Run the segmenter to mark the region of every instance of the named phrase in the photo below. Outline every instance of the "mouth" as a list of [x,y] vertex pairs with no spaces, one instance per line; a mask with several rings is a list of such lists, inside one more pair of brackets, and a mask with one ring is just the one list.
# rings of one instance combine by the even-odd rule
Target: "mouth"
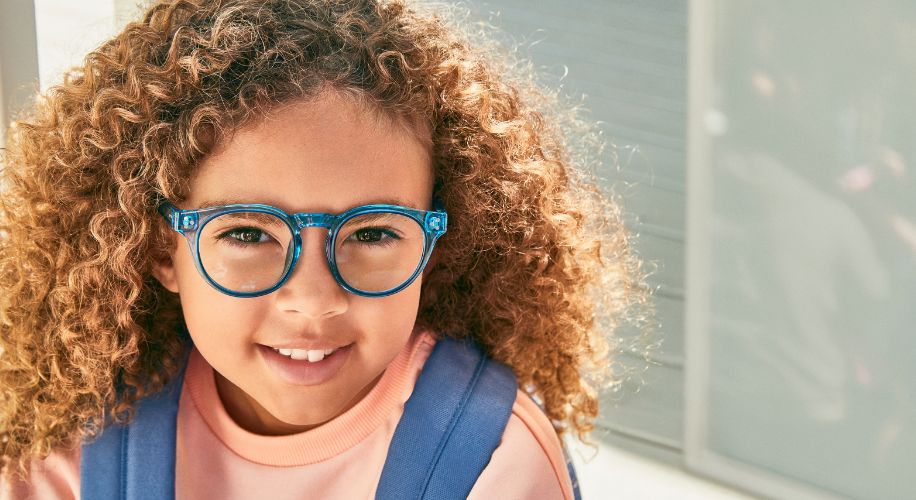
[[329,381],[334,378],[346,362],[352,350],[353,343],[341,347],[318,349],[309,349],[277,347],[258,344],[258,349],[268,368],[282,380],[293,385],[318,385]]

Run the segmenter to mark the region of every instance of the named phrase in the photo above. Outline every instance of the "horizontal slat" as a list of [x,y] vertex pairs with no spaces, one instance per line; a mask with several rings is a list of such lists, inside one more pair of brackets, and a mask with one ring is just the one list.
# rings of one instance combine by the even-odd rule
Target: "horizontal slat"
[[602,395],[599,420],[600,424],[623,434],[630,434],[645,439],[654,440],[672,447],[682,447],[683,438],[682,420],[683,408],[683,370],[670,366],[649,364],[643,359],[629,355],[624,354],[617,356],[621,366],[633,372],[620,385],[616,392]]
[[[570,90],[569,95],[576,96],[575,91],[580,91],[585,97],[585,104],[591,109],[595,107],[603,109],[612,109],[626,106],[637,107],[674,123],[678,123],[682,126],[675,136],[683,136],[686,124],[687,113],[682,104],[682,96],[674,89],[661,93],[651,93],[646,89],[630,89],[614,85],[610,78],[606,78],[600,74],[595,79],[583,74],[575,85],[569,84],[565,86]],[[569,74],[579,71],[585,72],[578,68],[572,67],[564,69]]]
[[[495,25],[500,21],[508,22],[512,20],[526,19],[528,27],[549,24],[554,20],[572,18],[578,20],[582,25],[629,26],[638,26],[640,32],[656,33],[661,37],[672,37],[683,40],[686,35],[686,3],[682,0],[640,0],[631,4],[619,1],[585,1],[575,2],[574,8],[570,8],[570,2],[533,2],[522,0],[505,0],[501,1],[478,1],[472,3],[482,19],[491,19]],[[531,13],[528,17],[523,18],[519,16]]]
[[684,334],[684,301],[656,295],[654,299],[661,340],[661,344],[656,355],[659,360],[669,365],[683,368],[685,352],[684,345],[685,341]]
[[631,433],[624,433],[599,424],[592,435],[599,441],[620,449],[627,450],[665,464],[679,468],[683,468],[683,455],[679,445],[669,446],[667,442],[658,440],[651,436],[647,440],[640,436],[635,436]]
[[654,329],[647,331],[626,324],[615,333],[620,349],[640,357],[648,356],[652,360],[674,368],[684,368],[684,304],[683,300],[656,295],[652,299],[655,310]]
[[654,270],[647,280],[651,286],[666,285],[678,290],[684,290],[684,242],[673,240],[646,233],[633,237],[633,246],[640,257],[646,264],[646,270]]
[[679,229],[641,222],[636,219],[631,222],[627,220],[627,224],[634,229],[635,234],[648,234],[660,237],[665,239],[683,242],[685,240],[684,231]]
[[[686,136],[674,136],[666,134],[660,134],[656,131],[632,126],[625,123],[609,119],[602,120],[604,124],[603,128],[611,142],[618,145],[634,145],[646,151],[653,151],[657,155],[646,162],[651,165],[680,165],[679,174],[670,174],[671,178],[684,178],[683,163],[685,158],[686,144]],[[596,111],[596,117],[603,116]]]
[[[581,67],[573,65],[554,65],[546,68],[554,71],[558,79],[565,72],[568,76],[561,82],[569,95],[575,96],[577,91],[585,96],[585,105],[591,110],[594,106],[611,107],[620,103],[627,103],[640,106],[651,112],[655,111],[679,118],[685,123],[686,111],[683,102],[683,96],[675,92],[660,94],[650,94],[641,89],[631,90],[613,86],[607,81],[600,77],[594,78]],[[572,83],[565,80],[575,78]]]
[[684,156],[682,152],[671,152],[659,147],[627,141],[618,137],[614,139],[610,148],[615,151],[616,158],[612,155],[607,158],[601,168],[600,175],[610,181],[605,183],[606,187],[613,188],[618,180],[633,183],[640,183],[675,193],[679,198],[683,198],[685,190],[685,180],[682,161]]
[[618,128],[622,129],[639,130],[644,136],[661,137],[660,142],[671,147],[683,147],[681,142],[685,136],[686,117],[685,113],[664,111],[645,106],[639,99],[614,101],[598,97],[593,95],[586,97],[586,104],[592,112],[592,116],[602,116],[610,129]]
[[[577,81],[599,87],[589,95],[604,95],[613,96],[618,90],[641,95],[639,99],[646,98],[663,98],[676,99],[678,95],[684,92],[686,83],[684,71],[673,69],[663,75],[647,75],[635,72],[627,68],[628,64],[625,60],[616,61],[612,58],[596,55],[598,61],[590,64],[582,63],[576,66],[574,61],[565,63],[568,69],[567,74],[576,74]],[[577,90],[572,82],[563,81],[571,90]]]
[[632,183],[620,181],[613,184],[614,192],[621,198],[623,213],[627,219],[640,224],[636,226],[630,226],[631,230],[641,233],[653,233],[652,229],[642,230],[642,228],[658,227],[668,229],[671,233],[679,235],[679,239],[683,241],[683,237],[685,225],[685,200],[683,194],[659,188],[647,183]]
[[[671,192],[673,196],[684,199],[685,193],[685,181],[682,170],[680,173],[673,163],[661,161],[654,161],[659,155],[659,150],[652,148],[645,149],[639,146],[622,144],[617,144],[617,166],[607,164],[601,166],[601,175],[608,180],[604,182],[604,186],[612,188],[620,181],[648,185],[666,191]],[[615,161],[612,157],[607,163]]]
[[631,38],[628,45],[612,40],[603,40],[592,37],[573,38],[565,27],[555,27],[549,30],[541,30],[536,34],[540,39],[528,41],[517,41],[518,49],[528,58],[537,60],[542,64],[546,61],[556,60],[572,66],[591,69],[587,74],[597,71],[606,72],[625,71],[630,74],[654,78],[666,78],[673,74],[684,75],[686,67],[684,59],[686,49],[683,45],[660,49],[646,45],[633,45]]
[[604,166],[609,172],[603,174],[608,180],[603,185],[613,191],[616,190],[618,182],[643,184],[679,195],[683,198],[684,188],[684,177],[672,178],[657,175],[651,168],[636,168],[632,165],[635,161],[630,156],[638,157],[642,155],[642,151],[634,151],[630,148],[618,146],[617,155],[621,157],[619,166],[615,168]]

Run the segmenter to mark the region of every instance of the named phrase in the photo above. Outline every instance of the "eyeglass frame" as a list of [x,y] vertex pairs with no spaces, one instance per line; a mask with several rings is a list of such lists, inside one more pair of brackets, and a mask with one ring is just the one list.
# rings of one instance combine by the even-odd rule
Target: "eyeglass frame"
[[[180,209],[166,199],[158,203],[157,212],[165,218],[173,230],[185,237],[194,259],[195,266],[205,281],[220,292],[233,297],[250,298],[266,295],[279,289],[290,277],[298,262],[302,249],[301,230],[308,227],[323,227],[327,229],[325,251],[326,261],[335,280],[346,291],[362,297],[382,297],[392,295],[411,285],[425,268],[437,241],[447,231],[447,215],[440,200],[433,200],[433,210],[429,211],[390,204],[371,204],[354,207],[339,214],[305,212],[290,214],[279,208],[264,204],[238,204],[222,205],[198,209]],[[269,288],[255,292],[239,292],[225,288],[211,278],[203,266],[200,256],[199,242],[203,228],[212,220],[222,215],[238,212],[258,212],[273,215],[285,223],[293,236],[293,257],[278,282]],[[388,212],[408,216],[419,224],[424,234],[424,249],[419,265],[405,282],[391,289],[379,292],[368,292],[354,288],[343,279],[337,267],[334,248],[340,227],[354,217],[362,214]]]

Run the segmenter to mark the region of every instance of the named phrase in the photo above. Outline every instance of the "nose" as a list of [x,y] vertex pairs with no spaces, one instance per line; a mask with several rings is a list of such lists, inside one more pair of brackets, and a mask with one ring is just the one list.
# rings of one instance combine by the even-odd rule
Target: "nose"
[[325,251],[327,229],[319,227],[304,228],[301,233],[302,245],[299,257],[291,276],[276,292],[276,305],[281,311],[300,314],[310,319],[325,318],[344,313],[348,307],[349,295],[336,281],[329,268]]

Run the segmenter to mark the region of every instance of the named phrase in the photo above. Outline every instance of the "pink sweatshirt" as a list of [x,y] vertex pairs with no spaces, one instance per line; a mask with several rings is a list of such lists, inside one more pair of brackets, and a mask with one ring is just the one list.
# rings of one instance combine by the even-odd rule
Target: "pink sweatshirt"
[[[207,498],[234,499],[268,498],[273,499],[373,499],[392,436],[418,376],[436,341],[428,332],[422,332],[392,361],[380,380],[365,398],[346,412],[326,424],[302,433],[284,436],[266,436],[253,434],[239,427],[226,412],[217,393],[212,368],[195,349],[191,354],[181,395],[177,426],[176,496],[178,500]],[[527,395],[519,390],[501,443],[470,493],[470,499],[572,499],[572,488],[559,441],[548,419]],[[52,453],[47,459],[33,461],[29,482],[5,479],[0,486],[0,499],[79,499],[79,447]]]

